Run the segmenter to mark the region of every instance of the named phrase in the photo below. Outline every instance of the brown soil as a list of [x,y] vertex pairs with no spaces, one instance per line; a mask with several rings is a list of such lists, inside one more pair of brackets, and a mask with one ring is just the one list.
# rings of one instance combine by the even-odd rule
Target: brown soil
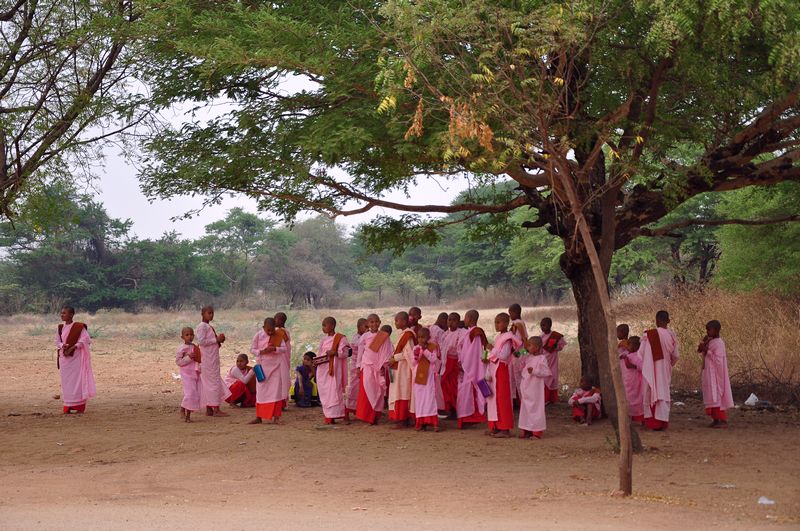
[[[613,433],[607,420],[588,428],[572,424],[566,404],[551,406],[544,440],[492,439],[482,429],[456,430],[450,420],[444,433],[421,433],[360,424],[323,428],[321,410],[288,409],[282,425],[247,425],[254,411],[227,408],[230,418],[197,417],[195,423],[182,423],[177,415],[182,386],[172,378],[176,341],[107,332],[94,340],[93,353],[99,396],[90,402],[86,415],[61,415],[51,333],[13,321],[0,324],[4,340],[0,363],[0,528],[173,528],[177,529],[301,527],[395,529],[520,529],[533,527],[614,529],[627,528],[796,528],[800,522],[800,468],[795,445],[800,433],[798,412],[734,411],[729,430],[708,430],[701,403],[693,398],[674,408],[669,431],[641,433],[648,450],[634,461],[634,497],[626,499],[615,498],[617,458],[612,448]],[[249,337],[229,346],[228,354],[244,348]],[[775,505],[758,505],[760,495],[776,501]]]

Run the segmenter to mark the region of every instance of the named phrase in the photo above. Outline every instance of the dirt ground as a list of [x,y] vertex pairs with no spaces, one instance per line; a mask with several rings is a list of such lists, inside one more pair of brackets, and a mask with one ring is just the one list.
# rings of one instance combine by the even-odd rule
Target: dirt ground
[[[611,496],[616,486],[617,457],[612,448],[613,432],[607,420],[588,428],[573,424],[565,403],[548,408],[548,429],[543,440],[491,439],[481,429],[457,430],[450,420],[441,434],[359,424],[323,427],[321,410],[288,409],[282,425],[247,425],[254,411],[226,408],[230,418],[199,417],[189,425],[178,420],[181,382],[173,379],[176,326],[193,315],[171,314],[136,316],[111,313],[84,318],[96,334],[92,349],[99,396],[90,402],[86,415],[61,415],[52,333],[56,323],[43,318],[24,316],[0,321],[4,342],[0,354],[0,518],[1,529],[129,528],[216,529],[285,529],[290,525],[326,529],[526,529],[535,526],[551,529],[702,528],[737,529],[800,529],[800,465],[796,445],[800,432],[800,416],[793,410],[780,412],[735,410],[728,430],[708,430],[700,401],[692,398],[675,407],[668,432],[641,432],[647,450],[634,458],[634,497],[625,500]],[[248,346],[257,314],[229,316],[227,331],[234,336],[224,351],[224,367]],[[302,333],[314,337],[317,315],[294,317],[299,343]],[[775,501],[774,505],[759,505],[761,495]]]

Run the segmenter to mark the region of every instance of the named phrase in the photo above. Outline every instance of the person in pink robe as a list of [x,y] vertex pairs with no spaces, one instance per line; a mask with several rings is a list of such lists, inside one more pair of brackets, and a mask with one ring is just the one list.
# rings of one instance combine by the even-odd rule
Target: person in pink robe
[[459,363],[461,370],[458,391],[456,408],[458,421],[458,428],[462,429],[469,424],[478,424],[486,421],[485,412],[486,400],[480,389],[478,382],[484,379],[485,368],[482,362],[482,356],[487,344],[485,333],[477,324],[479,317],[477,310],[469,310],[464,317],[466,332],[459,350]]
[[386,365],[393,352],[393,347],[388,334],[380,330],[381,322],[377,314],[370,314],[367,318],[368,331],[361,338],[362,349],[360,357],[360,384],[356,410],[356,418],[372,425],[376,424],[382,413],[384,406],[384,399],[386,392],[386,383],[385,375]]
[[443,400],[443,410],[449,415],[455,418],[460,373],[459,360],[459,352],[467,330],[459,327],[461,316],[454,312],[448,315],[447,325],[448,329],[443,333],[440,345],[441,356],[443,357],[440,370],[440,377]]
[[422,327],[421,321],[422,317],[422,313],[420,307],[410,307],[407,313],[408,317],[408,328],[414,332],[415,336]]
[[518,423],[520,439],[534,437],[539,440],[546,429],[545,402],[544,396],[545,380],[552,375],[542,349],[542,342],[540,336],[531,336],[526,344],[528,355],[521,357],[523,364],[521,373],[520,392],[520,410]]
[[487,364],[486,373],[486,379],[493,394],[486,398],[487,406],[487,416],[489,431],[495,437],[508,438],[514,423],[513,404],[511,392],[511,381],[509,363],[513,357],[512,353],[520,348],[522,344],[514,333],[509,331],[510,319],[508,313],[499,313],[495,319],[495,328],[498,333],[489,353],[488,359],[483,361]]
[[[511,319],[511,325],[510,329],[520,341],[522,345],[526,345],[528,338],[527,326],[521,318],[522,309],[520,304],[514,303],[508,307],[508,313]],[[525,360],[516,352],[509,365],[512,385],[512,398],[517,401],[521,400],[519,395],[519,391],[522,375],[522,369],[525,364]]]
[[416,335],[409,325],[409,314],[401,311],[395,315],[395,326],[399,331],[399,335],[393,356],[390,360],[390,368],[393,372],[393,378],[389,386],[389,419],[394,422],[396,428],[408,427],[414,416],[414,406],[412,392],[412,379],[413,347],[417,344]]
[[[431,336],[430,341],[438,346],[442,349],[444,333],[447,329],[448,314],[445,311],[438,314],[436,322],[428,327]],[[444,370],[444,360],[439,364],[441,368],[434,373],[436,397],[438,410],[443,413],[442,418],[446,417],[446,408],[442,386],[442,374]]]
[[70,306],[66,306],[62,309],[60,317],[63,322],[58,328],[55,339],[63,405],[63,413],[68,414],[73,412],[84,413],[88,399],[96,396],[96,386],[92,368],[90,349],[91,340],[85,324],[73,321],[75,310]]
[[601,414],[601,393],[599,388],[594,387],[590,379],[586,375],[580,379],[579,388],[575,390],[567,402],[572,408],[572,416],[574,421],[590,426],[593,420],[600,418]]
[[228,388],[231,394],[225,401],[232,405],[238,405],[243,408],[254,407],[256,402],[255,389],[255,374],[252,368],[248,365],[249,359],[247,355],[242,353],[237,356],[236,364],[230,368],[224,379],[224,383]]
[[656,322],[657,328],[646,331],[641,340],[641,344],[638,353],[642,361],[642,387],[644,423],[647,428],[658,431],[668,428],[671,401],[670,391],[672,368],[679,360],[678,343],[675,333],[667,328],[670,321],[668,312],[662,310],[656,313]]
[[360,384],[360,359],[363,348],[361,344],[361,339],[367,330],[367,319],[361,318],[357,320],[356,332],[351,339],[350,344],[352,351],[352,355],[349,361],[348,378],[348,382],[345,394],[345,417],[348,421],[351,413],[354,414],[356,409]]
[[628,405],[628,412],[633,422],[640,423],[644,422],[642,388],[642,367],[641,358],[638,353],[640,346],[640,340],[639,336],[628,337],[630,327],[626,324],[621,324],[617,326],[618,351],[621,375]]
[[220,367],[220,348],[226,339],[224,334],[217,334],[214,328],[210,323],[214,318],[214,308],[206,305],[201,311],[202,322],[195,328],[195,335],[202,354],[202,369],[201,374],[204,406],[206,406],[206,416],[228,416],[228,414],[220,410],[220,403],[230,396],[230,392],[222,379]]
[[279,374],[282,380],[280,386],[283,393],[283,406],[284,411],[288,407],[289,391],[291,384],[291,354],[292,350],[291,340],[291,336],[286,328],[287,316],[285,312],[277,312],[274,317],[276,330],[282,330],[285,336],[286,346],[286,350],[281,361],[281,369]]
[[698,350],[703,357],[702,376],[701,375],[703,398],[706,412],[712,419],[711,428],[727,428],[727,410],[734,407],[727,363],[726,345],[720,337],[721,323],[715,319],[706,323],[706,335],[699,345]]
[[317,357],[322,363],[318,364],[316,370],[316,382],[326,424],[335,424],[335,420],[345,418],[344,390],[347,372],[347,360],[350,349],[350,345],[345,336],[336,332],[336,319],[328,315],[322,322],[322,331],[324,335],[320,343]]
[[176,365],[179,367],[183,390],[183,398],[181,404],[181,418],[186,422],[191,422],[190,416],[192,412],[200,410],[202,395],[201,364],[198,360],[198,354],[199,348],[193,343],[194,339],[194,330],[190,327],[184,327],[181,332],[181,337],[184,343],[177,349],[176,356]]
[[[433,426],[434,431],[439,431],[438,414],[438,406],[436,392],[436,376],[439,370],[440,362],[440,353],[438,345],[430,341],[431,334],[429,328],[423,327],[417,336],[418,345],[413,348],[412,373],[412,394],[414,398],[415,410],[415,429],[419,431],[424,429],[428,426]],[[427,366],[424,373],[420,372],[423,366]],[[423,383],[418,382],[424,379]]]
[[566,346],[566,342],[562,334],[552,330],[552,318],[546,317],[541,320],[540,325],[542,333],[540,336],[542,340],[546,358],[552,375],[546,382],[546,388],[545,393],[546,399],[546,403],[556,403],[558,400],[559,378],[559,353]]
[[283,380],[280,375],[283,365],[283,360],[288,350],[285,331],[276,329],[274,318],[265,318],[262,329],[253,338],[250,351],[260,366],[264,374],[264,380],[256,382],[256,418],[249,424],[258,424],[265,420],[270,420],[278,424],[283,411],[284,393],[282,388]]

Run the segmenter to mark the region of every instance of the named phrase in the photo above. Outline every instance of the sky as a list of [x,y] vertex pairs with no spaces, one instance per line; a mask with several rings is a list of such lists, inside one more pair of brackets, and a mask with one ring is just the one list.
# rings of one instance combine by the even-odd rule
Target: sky
[[[105,150],[105,165],[96,172],[101,176],[96,186],[97,199],[103,203],[109,215],[114,218],[129,219],[133,222],[132,233],[142,239],[159,237],[166,232],[175,230],[185,238],[193,239],[204,235],[204,226],[224,217],[227,211],[238,206],[250,212],[258,213],[255,201],[242,195],[225,198],[221,205],[206,207],[200,214],[191,219],[171,220],[202,206],[203,198],[186,196],[167,200],[148,201],[139,186],[136,167],[119,154],[116,147],[108,146]],[[437,182],[423,178],[408,199],[401,191],[385,196],[389,200],[406,204],[449,204],[455,196],[467,187],[466,180],[457,180]],[[347,217],[341,217],[336,220],[352,229],[380,214],[391,215],[396,211],[375,208],[368,213]],[[268,218],[268,213],[259,213]]]

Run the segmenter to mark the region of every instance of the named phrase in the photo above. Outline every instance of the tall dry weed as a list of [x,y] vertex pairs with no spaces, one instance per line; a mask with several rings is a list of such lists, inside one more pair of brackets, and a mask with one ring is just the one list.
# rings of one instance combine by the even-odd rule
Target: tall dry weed
[[800,403],[800,300],[788,298],[781,298],[761,293],[733,293],[715,289],[701,291],[675,291],[666,296],[655,294],[625,299],[617,303],[618,320],[631,324],[631,335],[641,335],[644,329],[654,326],[655,313],[662,309],[669,311],[671,320],[670,326],[679,338],[681,358],[673,371],[673,389],[689,391],[700,388],[701,358],[696,351],[697,345],[705,333],[705,323],[715,318],[722,323],[721,335],[727,348],[729,370],[735,397],[742,399],[754,391],[760,398],[780,402]]

